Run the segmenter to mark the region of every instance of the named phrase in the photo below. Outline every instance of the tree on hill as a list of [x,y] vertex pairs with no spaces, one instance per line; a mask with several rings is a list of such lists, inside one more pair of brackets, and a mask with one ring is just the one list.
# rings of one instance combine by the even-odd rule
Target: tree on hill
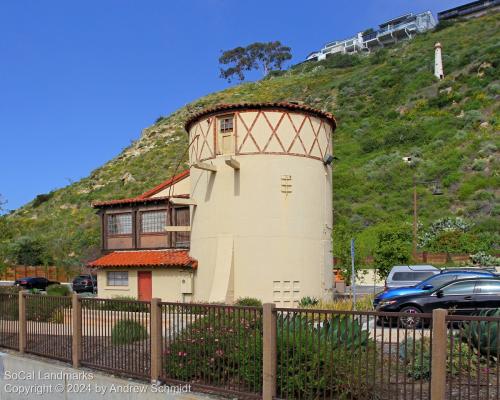
[[226,79],[230,82],[232,78],[236,76],[242,82],[245,78],[244,72],[262,69],[264,76],[273,70],[280,70],[285,62],[292,58],[290,47],[282,45],[280,41],[274,41],[265,43],[261,42],[256,42],[244,47],[237,47],[230,50],[224,51],[219,59],[220,65],[229,67],[220,69],[220,77]]
[[376,266],[378,275],[383,279],[385,279],[394,265],[405,265],[409,263],[410,259],[411,239],[412,241],[411,233],[405,227],[394,225],[381,230],[378,234],[377,241],[377,246],[374,253],[374,263]]

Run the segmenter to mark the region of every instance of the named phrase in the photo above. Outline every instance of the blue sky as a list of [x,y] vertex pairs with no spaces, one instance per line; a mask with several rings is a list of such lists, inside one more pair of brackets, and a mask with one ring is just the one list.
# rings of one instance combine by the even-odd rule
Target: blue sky
[[280,40],[292,48],[294,62],[302,61],[308,53],[321,47],[324,42],[343,38],[404,13],[430,10],[434,13],[464,3],[464,0],[303,0],[251,0],[186,0],[182,1],[154,0],[0,0],[0,193],[8,202],[6,208],[14,209],[29,201],[35,196],[78,180],[120,152],[160,115],[167,115],[181,106],[203,95],[225,88],[228,84],[218,77],[218,59],[221,50],[260,41]]

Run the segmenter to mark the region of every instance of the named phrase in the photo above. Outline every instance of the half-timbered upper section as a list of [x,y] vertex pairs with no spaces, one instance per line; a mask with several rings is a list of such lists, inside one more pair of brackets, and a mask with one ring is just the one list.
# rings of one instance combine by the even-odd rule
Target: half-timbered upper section
[[336,126],[336,122],[332,114],[316,110],[308,106],[290,103],[243,103],[221,105],[201,112],[190,118],[186,123],[190,144],[189,154],[191,163],[200,162],[214,158],[220,155],[240,155],[263,154],[298,156],[321,160],[332,153],[332,133]]
[[98,214],[101,218],[101,233],[102,250],[106,252],[117,250],[156,249],[177,248],[190,248],[189,171],[184,171],[154,188],[136,197],[124,199],[95,202],[91,205],[98,210]]

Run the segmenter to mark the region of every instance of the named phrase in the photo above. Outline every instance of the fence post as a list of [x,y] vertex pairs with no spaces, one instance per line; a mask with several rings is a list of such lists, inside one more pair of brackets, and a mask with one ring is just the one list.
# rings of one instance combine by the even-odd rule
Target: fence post
[[150,320],[151,354],[151,382],[156,383],[159,381],[161,373],[162,353],[162,309],[160,303],[162,299],[156,298],[151,299]]
[[27,332],[26,309],[26,299],[25,294],[22,289],[18,294],[19,296],[18,301],[19,313],[18,311],[19,321],[19,333],[18,337],[19,343],[19,352],[24,353],[26,349],[27,337]]
[[448,315],[448,311],[444,309],[435,309],[432,314],[432,354],[431,377],[431,400],[444,400],[446,392],[446,362],[447,340],[447,331],[446,316]]
[[74,368],[78,368],[80,365],[82,350],[82,311],[81,302],[79,297],[77,293],[73,293],[72,296],[72,363]]
[[275,304],[271,303],[265,303],[263,306],[263,394],[263,400],[273,400],[276,396],[277,352],[277,333]]

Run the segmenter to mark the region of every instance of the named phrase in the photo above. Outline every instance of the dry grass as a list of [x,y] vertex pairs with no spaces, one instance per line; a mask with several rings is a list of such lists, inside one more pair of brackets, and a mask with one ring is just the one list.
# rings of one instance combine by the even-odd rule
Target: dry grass
[[[313,306],[308,306],[304,308],[313,309],[329,310],[338,311],[349,311],[353,310],[353,302],[351,298],[345,298],[332,301],[319,301],[319,303]],[[357,299],[355,309],[358,311],[368,311],[373,310],[372,301],[373,303],[373,295],[367,295]]]

